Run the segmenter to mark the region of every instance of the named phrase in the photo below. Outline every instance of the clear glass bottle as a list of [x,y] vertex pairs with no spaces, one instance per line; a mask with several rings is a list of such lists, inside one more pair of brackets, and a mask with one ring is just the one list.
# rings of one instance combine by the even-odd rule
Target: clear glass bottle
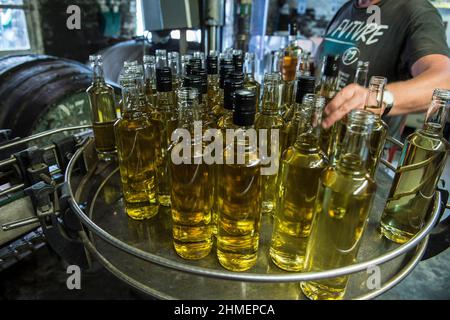
[[[305,271],[312,272],[318,272],[347,266],[355,263],[362,237],[372,206],[376,190],[376,183],[368,174],[366,163],[369,151],[369,140],[374,120],[373,116],[370,112],[363,110],[354,110],[349,114],[343,153],[336,166],[330,167],[324,171],[320,179],[318,191],[314,208],[314,216],[307,248],[305,267]],[[348,275],[334,278],[300,283],[303,292],[309,299],[340,299],[344,297],[348,280]]]
[[211,121],[216,123],[217,119],[214,113],[214,106],[218,105],[220,94],[218,67],[218,53],[215,51],[211,51],[207,57],[206,63],[206,67],[208,76],[208,90],[207,107],[209,111]]
[[171,143],[171,135],[177,125],[177,117],[175,101],[175,93],[172,88],[172,76],[171,69],[167,67],[156,69],[157,87],[157,100],[156,107],[151,116],[155,127],[159,132],[159,139],[156,146],[157,152],[157,162],[159,190],[159,195],[158,199],[161,205],[166,206],[170,206],[170,195],[171,189],[170,185],[171,179],[169,169],[169,165],[170,159],[168,150]]
[[220,119],[224,112],[223,104],[224,102],[224,87],[225,81],[230,75],[230,74],[234,72],[234,67],[233,65],[228,63],[223,63],[226,61],[222,61],[221,63],[219,77],[219,89],[217,99],[216,99],[214,107],[212,109],[212,113],[211,117],[217,121]]
[[274,216],[274,227],[271,241],[270,254],[272,261],[280,268],[289,271],[303,271],[307,243],[310,235],[315,202],[320,178],[328,163],[328,159],[319,146],[321,119],[325,102],[324,98],[319,96],[315,100],[312,94],[313,103],[304,106],[299,126],[299,133],[295,142],[283,155],[280,178],[279,201],[279,206]]
[[317,97],[313,94],[306,94],[303,98],[302,103],[296,103],[295,107],[296,111],[294,116],[290,122],[286,124],[284,131],[285,131],[285,142],[283,148],[283,152],[294,145],[297,140],[300,127],[302,123],[302,119],[308,116],[307,112],[311,109],[313,104]]
[[[267,141],[261,139],[259,147],[265,148],[267,159],[261,159],[264,167],[269,167],[273,164],[265,164],[266,160],[269,160],[274,157],[276,168],[279,168],[279,162],[281,158],[282,147],[284,144],[284,127],[285,123],[280,115],[280,106],[279,102],[281,78],[278,73],[266,74],[264,80],[264,86],[262,98],[262,111],[256,116],[255,127],[259,134],[262,129],[267,130]],[[273,175],[266,175],[261,177],[262,181],[262,210],[263,214],[267,213],[272,214],[276,210],[278,173]],[[278,131],[278,141],[272,140],[272,133]]]
[[406,139],[400,160],[381,220],[381,232],[386,238],[398,243],[404,243],[411,239],[423,226],[426,217],[433,203],[436,186],[445,167],[448,154],[450,150],[450,145],[443,136],[443,130],[448,116],[450,105],[450,90],[435,89],[432,100],[427,114],[423,128],[410,135]]
[[[203,147],[202,136],[196,136],[194,128],[195,122],[201,122],[201,111],[198,102],[198,89],[182,87],[178,91],[178,129],[184,129],[189,131],[191,136],[190,154],[186,155],[182,143],[180,145],[183,151],[183,163],[170,162],[172,182],[171,201],[173,240],[174,247],[178,255],[185,259],[197,260],[207,256],[210,252],[213,246],[211,225],[213,198],[211,191],[213,187],[213,167],[203,162]],[[176,143],[172,151],[177,152]]]
[[180,88],[182,84],[181,71],[181,63],[180,59],[179,54],[178,52],[172,51],[173,52],[168,52],[167,57],[168,61],[168,65],[172,72],[172,76],[173,90],[176,91]]
[[156,61],[156,68],[163,68],[168,67],[167,52],[167,51],[163,49],[159,49],[155,51]]
[[156,153],[154,147],[158,134],[153,126],[147,113],[141,109],[139,101],[139,89],[137,84],[142,80],[132,72],[123,77],[123,94],[124,108],[122,118],[116,121],[114,128],[124,200],[127,214],[131,218],[137,220],[150,219],[158,213],[159,205],[157,200],[158,188],[156,173]]
[[370,64],[370,62],[358,61],[356,73],[355,74],[354,83],[359,85],[363,87],[367,87],[368,76]]
[[[256,98],[254,92],[243,89],[235,92],[235,106],[233,118],[236,129],[234,143],[227,145],[224,151],[225,164],[219,167],[219,214],[217,240],[217,255],[220,263],[224,268],[234,271],[246,271],[256,264],[258,252],[260,224],[261,218],[261,166],[258,153],[256,132],[253,128]],[[238,153],[241,149],[244,153]]]
[[88,95],[91,108],[91,116],[96,150],[100,159],[105,160],[111,160],[116,151],[116,146],[114,132],[114,124],[117,119],[117,115],[114,91],[112,87],[105,82],[103,71],[103,61],[101,55],[97,55],[93,56],[90,56],[90,61],[93,71],[93,83],[86,91],[87,95]]
[[153,109],[156,105],[156,60],[155,56],[146,55],[145,54],[143,58],[144,68],[144,72],[145,90],[148,101],[151,103]]
[[[375,120],[370,139],[369,156],[367,163],[367,168],[371,176],[375,177],[376,172],[383,150],[388,130],[388,126],[381,118],[383,110],[383,95],[387,79],[383,77],[373,76],[370,81],[369,90],[364,109],[373,113]],[[345,117],[335,125],[334,140],[335,145],[332,157],[332,164],[335,165],[338,161],[343,148],[342,144],[345,136],[347,117]]]
[[[315,92],[320,95],[326,99],[326,104],[328,104],[334,97],[337,93],[339,89],[339,64],[340,56],[326,56],[323,63],[321,77],[320,82]],[[321,129],[321,135],[320,140],[321,148],[327,155],[330,159],[332,157],[334,150],[334,136],[336,129],[336,125],[328,129]]]
[[256,102],[257,114],[259,111],[259,103],[261,91],[261,86],[256,80],[254,75],[255,73],[255,55],[256,54],[247,52],[245,55],[244,73],[245,75],[244,84],[244,88],[251,91],[254,91],[257,99]]

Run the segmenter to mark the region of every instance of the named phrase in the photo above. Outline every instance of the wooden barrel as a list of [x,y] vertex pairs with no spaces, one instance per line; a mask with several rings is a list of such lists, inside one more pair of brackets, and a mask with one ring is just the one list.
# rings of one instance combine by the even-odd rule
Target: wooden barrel
[[90,69],[79,62],[43,55],[16,55],[0,58],[0,128],[7,128],[12,130],[13,136],[22,137],[49,129],[73,125],[88,124],[90,120],[90,109],[85,91],[91,83],[92,77]]

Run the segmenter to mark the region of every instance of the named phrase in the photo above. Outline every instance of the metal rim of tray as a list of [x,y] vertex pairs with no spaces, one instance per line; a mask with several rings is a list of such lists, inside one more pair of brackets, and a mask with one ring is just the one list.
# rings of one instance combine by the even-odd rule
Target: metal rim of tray
[[[145,261],[175,270],[200,276],[228,280],[251,282],[271,283],[276,282],[297,282],[331,278],[357,273],[366,270],[371,267],[381,265],[398,257],[412,250],[420,245],[418,251],[411,261],[393,278],[399,278],[395,283],[391,283],[389,288],[393,286],[405,277],[419,261],[426,248],[427,237],[437,223],[441,209],[441,196],[439,192],[436,192],[434,211],[421,231],[408,242],[376,258],[344,267],[318,272],[275,274],[241,273],[233,272],[194,266],[186,263],[182,263],[153,254],[136,248],[116,238],[104,230],[91,220],[79,206],[74,196],[71,185],[73,167],[83,153],[86,148],[92,140],[90,140],[82,145],[76,152],[70,161],[65,174],[65,180],[68,184],[69,200],[69,204],[85,226],[94,234],[116,248]],[[373,292],[366,295],[369,299],[374,292]]]

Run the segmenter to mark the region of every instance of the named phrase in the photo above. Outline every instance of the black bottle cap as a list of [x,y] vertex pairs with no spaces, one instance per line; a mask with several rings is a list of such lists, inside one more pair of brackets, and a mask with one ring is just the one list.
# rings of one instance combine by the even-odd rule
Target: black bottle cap
[[243,82],[242,80],[230,79],[226,79],[224,85],[224,108],[228,110],[233,110],[233,96],[234,92],[238,90],[243,88]]
[[170,68],[168,67],[163,67],[161,68],[157,68],[156,71],[156,79],[157,83],[156,84],[156,88],[158,92],[168,92],[172,91],[172,73]]
[[215,56],[208,55],[207,58],[206,62],[207,66],[207,72],[209,75],[213,75],[218,74],[218,58],[219,57]]
[[199,76],[201,79],[201,91],[198,93],[203,94],[207,94],[208,86],[208,74],[206,70],[204,69],[197,69],[193,70],[193,76]]
[[186,65],[186,74],[189,75],[193,74],[193,71],[196,70],[202,69],[202,63],[201,59],[197,58],[192,58]]
[[290,23],[288,26],[288,31],[290,36],[296,36],[298,31],[297,24],[295,23]]
[[254,92],[246,89],[243,89],[235,91],[234,96],[234,102],[233,123],[238,126],[249,126],[253,125],[255,120],[256,106],[256,96]]
[[234,72],[230,74],[229,73],[229,78],[235,80],[244,81],[245,77],[243,72],[237,71]]
[[315,77],[307,76],[301,76],[297,78],[297,84],[296,99],[296,103],[301,104],[305,95],[308,94],[314,94],[315,92]]
[[329,55],[324,58],[323,75],[330,77],[337,77],[339,72],[339,64],[340,56],[338,55]]
[[234,67],[235,66],[226,64],[227,65],[221,65],[220,68],[219,84],[221,89],[223,89],[225,80],[234,72]]

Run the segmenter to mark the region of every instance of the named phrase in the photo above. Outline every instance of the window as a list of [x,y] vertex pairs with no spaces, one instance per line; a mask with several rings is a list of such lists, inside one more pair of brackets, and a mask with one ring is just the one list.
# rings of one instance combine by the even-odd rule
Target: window
[[28,33],[27,22],[23,0],[0,0],[0,51],[23,51],[31,49],[30,40]]

